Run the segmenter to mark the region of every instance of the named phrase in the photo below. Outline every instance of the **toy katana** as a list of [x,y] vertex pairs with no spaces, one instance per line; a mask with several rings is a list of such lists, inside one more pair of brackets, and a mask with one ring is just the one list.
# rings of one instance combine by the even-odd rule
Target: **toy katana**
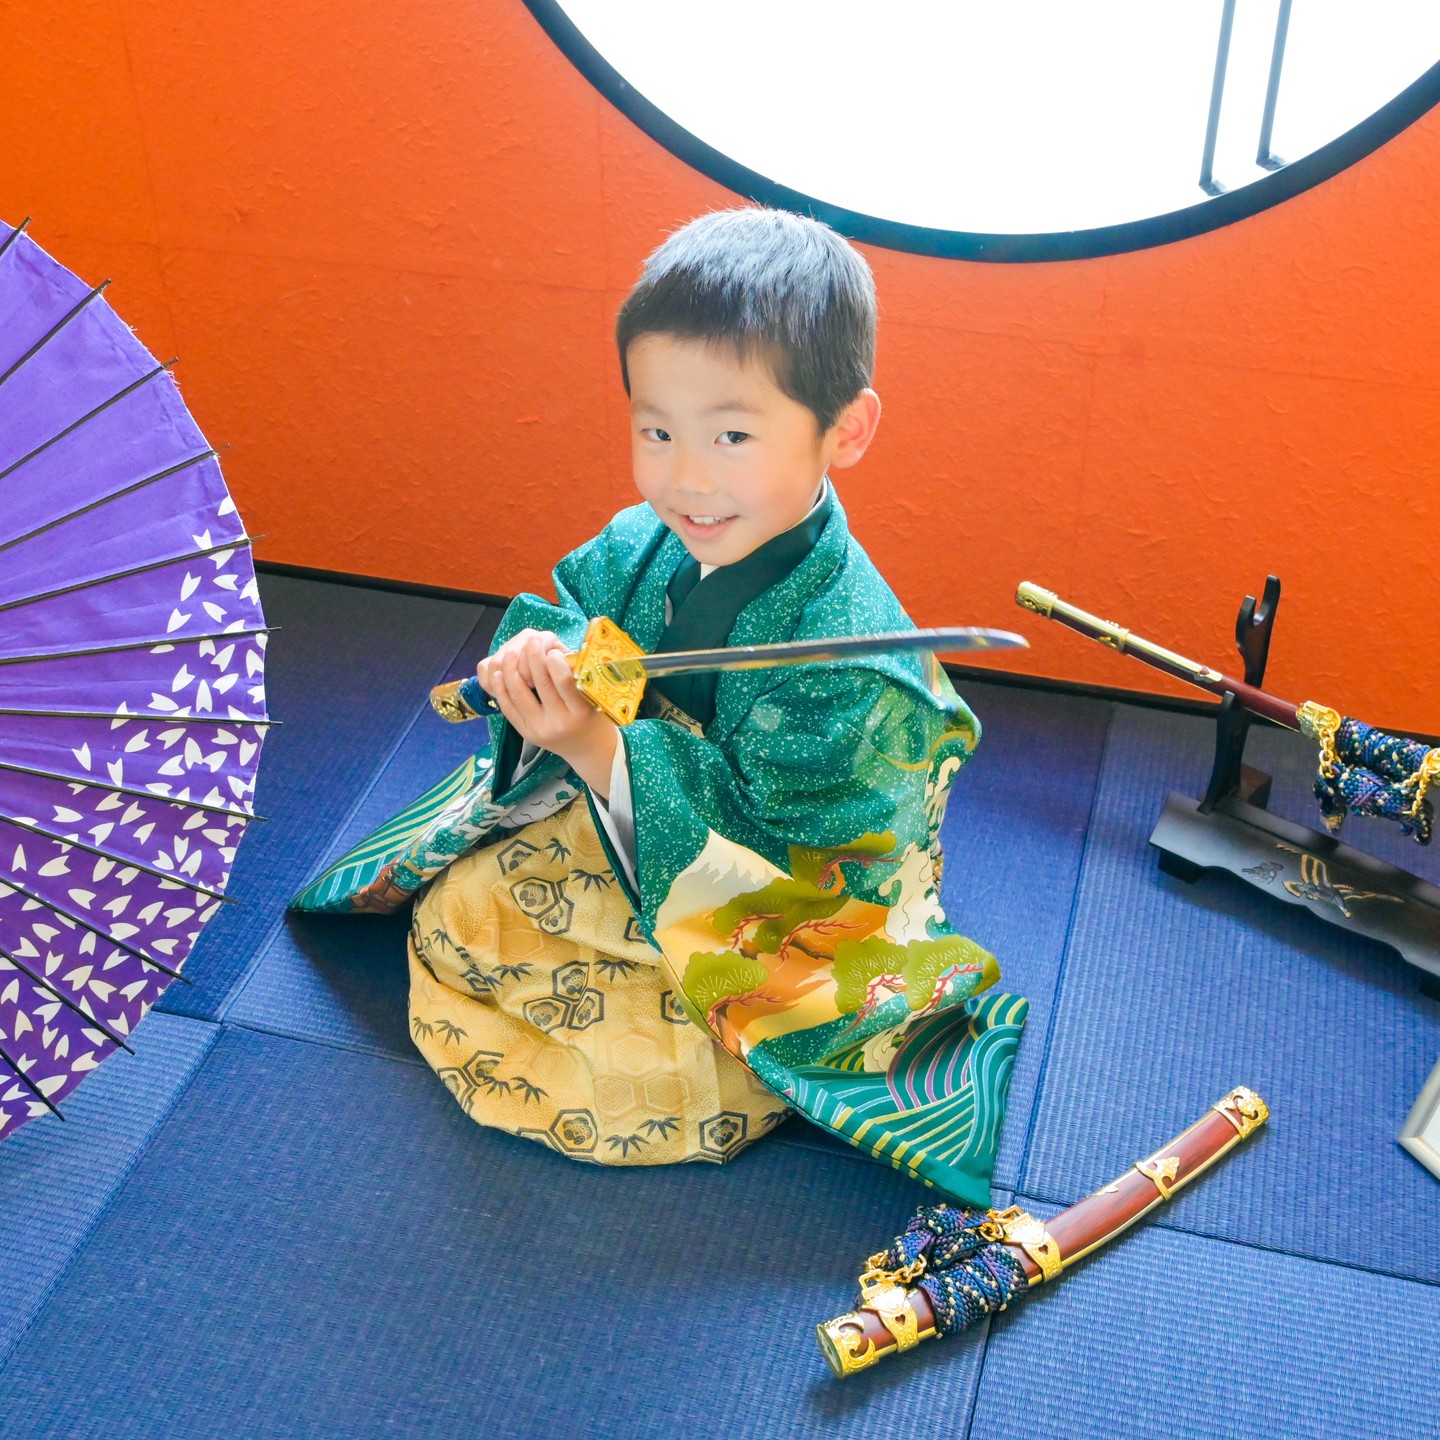
[[[624,630],[606,617],[591,620],[581,650],[566,657],[581,692],[590,703],[622,727],[635,720],[648,678],[709,671],[730,671],[827,662],[869,655],[914,651],[952,653],[1029,647],[1026,638],[1009,631],[970,627],[916,630],[875,635],[833,637],[749,646],[671,652],[645,653]],[[430,702],[443,719],[457,722],[476,718],[495,707],[475,676],[433,688]]]

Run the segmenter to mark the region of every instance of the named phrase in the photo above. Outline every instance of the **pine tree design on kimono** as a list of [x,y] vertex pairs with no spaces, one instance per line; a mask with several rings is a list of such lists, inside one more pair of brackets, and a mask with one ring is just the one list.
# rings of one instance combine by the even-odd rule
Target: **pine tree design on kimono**
[[[872,1060],[864,1069],[887,1068],[878,1062],[885,1046],[894,1051],[910,1021],[962,999],[999,978],[994,958],[963,936],[915,934],[917,920],[944,919],[936,905],[906,906],[900,902],[928,889],[929,859],[912,843],[882,893],[895,895],[894,905],[879,905],[848,894],[843,866],[893,859],[894,834],[866,834],[845,847],[829,850],[790,846],[791,874],[775,871],[760,888],[744,890],[696,919],[725,943],[721,949],[693,950],[678,983],[690,1017],[713,1030],[727,1047],[745,1057],[775,1029],[767,1020],[778,1015],[847,1023],[824,1044],[810,1047],[814,1063],[830,1063],[839,1051],[849,1055],[863,1034]],[[715,835],[704,854],[730,843]],[[870,1038],[884,1034],[884,1047],[869,1045]],[[900,933],[892,938],[886,927],[894,920]],[[903,1008],[885,1003],[903,996]]]
[[[706,1026],[775,1090],[841,1135],[953,1193],[977,1188],[977,1175],[962,1178],[953,1167],[982,1173],[985,1185],[1026,1001],[1001,995],[977,1009],[968,1002],[1000,976],[995,959],[971,940],[951,932],[938,902],[931,851],[911,841],[897,857],[894,834],[866,834],[839,848],[790,847],[790,874],[712,831],[700,857],[678,877],[657,914],[656,934],[687,1015]],[[873,890],[886,904],[856,896],[846,874],[879,863],[890,872]]]

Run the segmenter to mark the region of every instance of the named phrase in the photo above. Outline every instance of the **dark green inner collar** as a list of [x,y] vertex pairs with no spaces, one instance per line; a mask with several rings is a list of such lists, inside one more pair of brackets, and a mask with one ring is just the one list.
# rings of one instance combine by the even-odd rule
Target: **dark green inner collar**
[[[742,560],[717,568],[701,580],[698,562],[686,553],[667,590],[674,611],[655,649],[658,653],[725,646],[742,611],[770,587],[787,577],[808,555],[825,528],[833,506],[833,489],[827,481],[823,498],[803,521],[763,544]],[[658,678],[650,684],[704,727],[714,718],[718,671]]]

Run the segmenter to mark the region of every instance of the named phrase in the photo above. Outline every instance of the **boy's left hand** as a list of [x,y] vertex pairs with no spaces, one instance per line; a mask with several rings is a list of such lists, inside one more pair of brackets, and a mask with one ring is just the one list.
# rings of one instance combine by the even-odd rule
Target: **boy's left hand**
[[477,667],[477,675],[503,715],[526,740],[564,759],[602,800],[607,800],[616,747],[620,743],[618,727],[584,698],[577,687],[558,636],[530,631],[518,645],[508,645]]

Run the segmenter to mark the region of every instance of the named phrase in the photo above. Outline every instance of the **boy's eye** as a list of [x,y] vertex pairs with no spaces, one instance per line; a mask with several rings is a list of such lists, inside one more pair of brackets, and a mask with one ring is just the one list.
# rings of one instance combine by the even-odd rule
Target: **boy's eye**
[[750,437],[747,432],[742,432],[734,429],[721,433],[716,442],[723,445],[737,445],[742,443]]
[[641,433],[644,438],[661,442],[669,442],[671,438],[670,434],[663,429],[656,427],[650,427],[642,429]]

